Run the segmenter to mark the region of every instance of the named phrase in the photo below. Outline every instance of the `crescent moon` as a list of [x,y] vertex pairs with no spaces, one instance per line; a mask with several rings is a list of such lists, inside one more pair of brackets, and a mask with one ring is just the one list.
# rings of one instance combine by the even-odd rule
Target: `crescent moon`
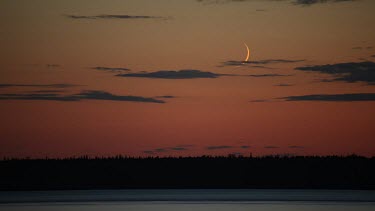
[[245,60],[243,61],[247,62],[250,56],[250,52],[249,48],[245,42],[244,44],[247,50],[247,55]]

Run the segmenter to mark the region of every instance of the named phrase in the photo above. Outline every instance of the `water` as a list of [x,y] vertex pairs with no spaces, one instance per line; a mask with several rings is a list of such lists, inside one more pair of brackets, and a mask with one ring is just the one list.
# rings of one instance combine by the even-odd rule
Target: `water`
[[3,211],[40,211],[95,211],[104,210],[108,211],[127,210],[147,211],[152,210],[160,211],[177,210],[186,211],[190,210],[198,211],[202,210],[209,211],[214,210],[219,211],[223,210],[238,211],[246,210],[263,211],[279,210],[298,211],[313,211],[317,210],[321,211],[330,210],[350,211],[354,210],[359,211],[375,210],[375,191],[329,190],[91,190],[87,191],[39,191],[17,192],[0,192],[0,210]]

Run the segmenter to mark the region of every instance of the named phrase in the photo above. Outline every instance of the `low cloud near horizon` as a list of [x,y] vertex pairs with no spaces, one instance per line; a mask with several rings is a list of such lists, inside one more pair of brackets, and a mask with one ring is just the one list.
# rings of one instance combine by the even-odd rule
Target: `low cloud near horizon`
[[364,62],[355,62],[341,63],[321,65],[316,65],[299,67],[295,68],[296,70],[314,72],[318,72],[331,75],[336,78],[329,80],[321,80],[324,82],[328,82],[341,81],[353,83],[354,82],[366,82],[370,85],[375,85],[375,62],[366,61]]
[[0,84],[0,88],[17,87],[37,87],[54,88],[64,88],[73,87],[82,86],[84,85],[68,84],[63,84],[65,83],[59,84],[11,84],[7,83],[5,84]]
[[347,94],[323,94],[307,95],[293,96],[289,96],[280,98],[278,99],[282,99],[286,101],[332,101],[341,102],[362,101],[375,101],[375,93],[351,93]]
[[294,76],[292,75],[277,74],[273,74],[273,73],[271,74],[264,74],[252,75],[248,75],[246,76],[253,77],[279,77]]
[[129,71],[131,70],[127,68],[117,67],[108,67],[99,66],[95,67],[92,67],[92,69],[103,71],[116,72]]
[[[271,1],[287,2],[294,5],[306,6],[310,6],[316,4],[331,3],[350,2],[359,1],[357,0],[264,0],[262,1],[266,1],[273,2]],[[233,2],[231,3],[250,2],[255,0],[197,0],[195,1],[207,4],[221,4],[228,3]]]
[[148,103],[165,103],[165,101],[160,100],[152,98],[137,96],[131,96],[115,95],[108,92],[95,90],[86,90],[88,91],[83,91],[77,94],[69,95],[64,95],[53,93],[31,93],[33,94],[28,93],[18,94],[10,93],[4,94],[0,94],[0,100],[38,100],[59,101],[64,101],[68,102],[70,101],[93,100],[119,101],[141,102]]
[[63,15],[66,17],[73,19],[86,19],[90,20],[101,19],[161,19],[165,20],[170,18],[166,17],[158,16],[138,15],[124,15],[106,14],[102,14],[100,15]]
[[246,61],[240,61],[232,60],[226,61],[221,64],[224,66],[246,66],[260,68],[266,68],[270,69],[269,67],[261,66],[252,66],[255,65],[264,65],[277,64],[290,63],[294,63],[306,61],[307,60],[302,59],[298,60],[278,59],[268,59],[264,60]]
[[230,76],[225,74],[220,74],[209,72],[202,71],[198,70],[193,70],[187,69],[185,70],[176,70],[178,71],[172,70],[164,70],[153,72],[137,73],[133,73],[119,74],[115,76],[122,77],[132,77],[149,78],[170,79],[186,79],[207,78],[216,78],[222,76]]

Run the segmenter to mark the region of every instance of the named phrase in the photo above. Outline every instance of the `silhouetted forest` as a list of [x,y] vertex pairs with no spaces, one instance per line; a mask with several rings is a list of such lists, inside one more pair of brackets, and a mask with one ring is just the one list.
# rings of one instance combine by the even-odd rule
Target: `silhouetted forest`
[[115,189],[138,188],[271,188],[338,189],[375,189],[375,157],[369,158],[353,155],[349,156],[307,156],[283,156],[245,157],[237,156],[215,157],[208,156],[196,157],[159,157],[137,158],[119,156],[113,157],[97,158],[81,157],[77,158],[55,159],[4,159],[0,161],[0,190],[46,190],[69,189]]

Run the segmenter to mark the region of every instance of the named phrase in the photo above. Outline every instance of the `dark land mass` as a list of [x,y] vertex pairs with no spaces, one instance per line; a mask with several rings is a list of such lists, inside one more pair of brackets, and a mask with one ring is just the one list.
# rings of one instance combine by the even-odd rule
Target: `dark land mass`
[[0,190],[61,190],[84,189],[114,189],[183,188],[246,188],[277,189],[375,189],[375,157],[370,158],[352,155],[343,157],[339,156],[291,156],[241,157],[237,156],[217,157],[206,156],[198,157],[159,157],[137,158],[119,156],[103,158],[92,158],[86,157],[59,159],[4,159],[0,161]]

